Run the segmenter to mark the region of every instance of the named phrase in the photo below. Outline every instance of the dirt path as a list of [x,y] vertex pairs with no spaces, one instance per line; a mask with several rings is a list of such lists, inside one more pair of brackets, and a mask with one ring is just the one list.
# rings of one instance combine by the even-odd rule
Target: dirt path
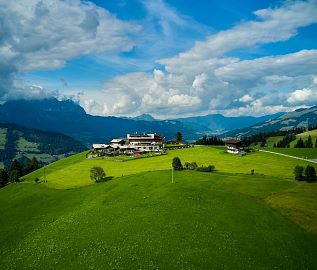
[[275,152],[264,150],[260,150],[258,151],[263,152],[279,155],[289,157],[294,159],[303,160],[308,162],[315,163],[317,164],[317,160],[315,159],[307,159],[298,157],[285,154]]

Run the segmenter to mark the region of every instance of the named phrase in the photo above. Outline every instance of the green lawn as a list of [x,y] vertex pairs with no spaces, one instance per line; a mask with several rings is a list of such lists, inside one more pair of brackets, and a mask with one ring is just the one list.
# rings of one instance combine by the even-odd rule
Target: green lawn
[[[175,172],[175,183],[171,185],[171,171],[155,171],[115,178],[107,182],[67,190],[49,188],[43,184],[23,183],[10,185],[0,190],[0,269],[204,269],[317,269],[317,236],[309,233],[297,226],[298,222],[292,218],[303,220],[303,216],[316,215],[317,186],[269,176],[220,173],[202,173],[190,171]],[[220,150],[205,148],[187,149],[189,158],[204,159],[198,156],[200,150],[204,149],[208,156]],[[63,161],[64,165],[74,166],[74,160],[83,162],[81,154]],[[146,159],[159,161],[161,157]],[[292,205],[296,205],[295,210],[289,211]],[[295,193],[295,201],[291,204],[292,197]],[[61,162],[54,164],[57,169]],[[122,162],[126,166],[131,162]],[[186,153],[177,152],[180,156]],[[253,158],[259,157],[257,152]],[[311,207],[313,211],[305,211]],[[292,222],[283,216],[291,218]],[[313,228],[307,231],[315,232]]]
[[[197,147],[186,149],[170,150],[167,155],[142,159],[133,160],[125,162],[115,162],[107,160],[90,160],[85,158],[86,152],[58,161],[46,167],[47,185],[56,188],[70,188],[93,184],[89,177],[89,169],[94,166],[99,166],[103,167],[107,175],[116,177],[128,175],[147,171],[164,170],[171,168],[172,157],[179,156],[183,163],[187,161],[191,162],[195,161],[200,165],[215,165],[217,170],[222,172],[239,173],[250,173],[251,169],[255,169],[255,173],[291,180],[293,179],[293,168],[297,165],[307,166],[307,162],[279,156],[267,153],[259,152],[250,153],[249,155],[242,157],[226,153],[223,147],[217,147],[197,146]],[[44,169],[42,169],[25,177],[26,181],[33,181],[36,176],[43,180]]]

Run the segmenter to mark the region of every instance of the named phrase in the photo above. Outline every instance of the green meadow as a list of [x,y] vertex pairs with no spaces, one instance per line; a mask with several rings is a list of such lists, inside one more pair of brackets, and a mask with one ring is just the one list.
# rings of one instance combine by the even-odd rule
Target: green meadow
[[294,147],[294,146],[299,138],[302,138],[304,141],[307,140],[309,135],[312,137],[312,140],[314,144],[317,138],[317,130],[310,130],[312,131],[307,131],[296,135],[296,140],[292,142],[291,142],[290,146],[293,147]]
[[[285,178],[289,180],[293,180],[293,168],[297,165],[307,166],[307,162],[293,159],[256,151],[244,157],[235,156],[226,152],[224,147],[210,147],[198,146],[186,149],[171,150],[165,155],[142,159],[136,159],[128,161],[119,161],[90,159],[86,159],[86,153],[81,153],[53,163],[45,168],[47,183],[48,187],[59,188],[70,188],[94,184],[89,178],[89,169],[94,166],[99,166],[103,168],[108,176],[118,177],[143,172],[171,169],[171,161],[173,157],[178,156],[182,162],[196,162],[200,165],[215,165],[217,170],[223,172],[249,174],[253,168],[256,174]],[[32,182],[35,177],[44,178],[44,168],[43,168],[25,177],[25,181]]]
[[[0,190],[0,269],[317,269],[317,183],[296,182],[293,178],[293,169],[296,164],[307,166],[307,162],[261,152],[255,152],[243,157],[226,154],[223,147],[196,147],[169,151],[167,155],[127,161],[88,160],[83,153],[58,161],[45,168],[47,183],[34,184],[34,177],[43,179],[44,168],[25,177],[22,183],[12,184]],[[182,161],[196,161],[199,165],[213,164],[218,171],[206,173],[186,170],[174,172],[174,183],[171,182],[171,161],[174,156],[179,156]],[[102,166],[110,180],[100,183],[94,183],[89,178],[89,169],[93,166]],[[250,174],[250,169],[255,169],[255,175]]]
[[[265,150],[280,153],[284,154],[298,157],[302,158],[313,159],[317,159],[317,148],[272,148],[266,147],[262,149]],[[263,148],[258,148],[261,149]]]
[[[279,136],[269,137],[267,140],[267,147],[265,147],[265,150],[294,156],[303,158],[312,159],[317,159],[317,148],[294,148],[295,144],[301,137],[304,141],[307,140],[309,135],[313,138],[312,139],[314,146],[317,138],[317,130],[310,130],[312,131],[307,131],[296,135],[296,140],[292,141],[290,144],[290,148],[277,148],[272,145],[277,144],[277,142],[283,139],[283,136]],[[257,146],[256,149],[261,149],[261,147]]]

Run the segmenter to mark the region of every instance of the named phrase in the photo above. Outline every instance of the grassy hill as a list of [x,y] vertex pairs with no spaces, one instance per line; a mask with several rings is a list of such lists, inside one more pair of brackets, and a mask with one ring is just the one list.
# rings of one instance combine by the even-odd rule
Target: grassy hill
[[[0,266],[4,269],[19,269],[24,268],[41,269],[45,268],[66,269],[220,269],[317,269],[317,260],[315,253],[317,246],[317,183],[301,183],[293,181],[292,170],[295,164],[307,165],[307,162],[294,160],[290,158],[257,152],[244,157],[227,154],[219,147],[197,147],[172,151],[163,156],[120,162],[101,160],[85,160],[85,152],[56,162],[46,167],[48,183],[34,184],[34,177],[43,175],[42,169],[27,176],[23,183],[12,184],[0,190]],[[179,156],[182,161],[196,161],[200,164],[215,164],[218,171],[211,173],[202,173],[194,171],[174,171],[175,184],[171,183],[170,163],[174,156]],[[95,184],[88,177],[89,168],[96,165],[104,167],[108,176],[114,176],[112,180],[102,183]],[[250,175],[251,168],[255,169],[256,175]]]
[[4,124],[0,123],[0,166],[3,167],[4,165],[9,166],[9,165],[13,159],[19,159],[23,157],[31,158],[34,156],[41,161],[47,163],[57,160],[69,155],[80,152],[86,149],[82,144],[70,137],[65,135],[53,132],[48,132],[27,128],[12,124]]
[[296,135],[296,140],[292,142],[291,141],[290,147],[294,147],[294,146],[299,138],[302,138],[304,141],[308,139],[309,135],[312,137],[312,140],[314,144],[315,144],[317,137],[317,130],[310,130],[312,131],[307,131]]
[[[310,159],[317,159],[317,148],[294,148],[295,145],[299,139],[301,137],[304,141],[308,139],[309,134],[312,138],[313,143],[315,144],[317,137],[317,130],[310,130],[312,131],[307,131],[296,135],[296,140],[292,141],[290,144],[290,148],[276,148],[272,145],[277,144],[277,142],[283,139],[283,136],[279,136],[269,137],[267,140],[267,147],[265,147],[265,150],[286,154],[294,156],[307,158]],[[262,148],[258,147],[256,147],[260,149]]]
[[[81,153],[51,164],[46,167],[46,176],[48,181],[47,186],[55,188],[70,188],[93,184],[89,177],[89,171],[92,166],[102,166],[108,175],[116,177],[129,175],[142,172],[171,169],[171,161],[174,156],[178,156],[184,162],[191,162],[195,161],[200,165],[215,165],[217,170],[224,172],[249,174],[252,168],[256,173],[276,177],[282,177],[289,180],[293,179],[293,168],[297,165],[305,165],[308,163],[304,161],[295,160],[291,158],[282,158],[278,156],[266,153],[255,152],[243,157],[238,157],[227,153],[224,147],[205,147],[201,146],[193,148],[175,150],[169,151],[168,155],[159,156],[140,160],[133,160],[125,162],[115,162],[108,160],[94,160],[86,159],[86,153]],[[43,180],[43,174],[44,170],[43,168],[25,177],[25,181],[32,181],[36,176]]]

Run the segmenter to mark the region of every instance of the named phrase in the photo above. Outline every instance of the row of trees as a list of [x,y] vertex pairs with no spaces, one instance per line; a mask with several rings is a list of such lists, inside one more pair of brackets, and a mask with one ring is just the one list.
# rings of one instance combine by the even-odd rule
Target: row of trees
[[297,165],[294,169],[295,179],[301,181],[305,180],[308,181],[312,181],[316,180],[316,171],[314,167],[309,165],[305,168],[302,166]]
[[265,146],[266,142],[266,140],[270,137],[281,136],[285,136],[288,134],[296,134],[294,135],[301,133],[305,131],[305,128],[294,128],[296,129],[288,130],[283,130],[263,132],[259,133],[246,137],[243,138],[243,140],[249,142],[250,144],[252,143],[256,144],[259,142],[261,142],[261,146]]
[[293,133],[289,134],[287,134],[282,138],[283,139],[277,142],[277,143],[273,145],[273,147],[286,148],[286,147],[288,148],[290,147],[290,143],[296,139],[296,135]]
[[307,140],[304,141],[302,138],[299,138],[299,139],[294,146],[296,148],[313,148],[313,147],[317,148],[317,138],[315,142],[316,143],[313,143],[311,135],[309,135]]
[[190,170],[195,170],[203,172],[210,172],[215,170],[215,166],[211,165],[207,166],[198,166],[196,162],[185,162],[184,165],[184,167],[179,157],[174,157],[172,162],[172,166],[174,170],[181,170],[185,169]]
[[223,140],[215,136],[209,137],[207,137],[206,135],[204,136],[200,139],[199,138],[196,142],[196,145],[223,145],[225,144]]
[[19,182],[20,177],[21,177],[36,170],[40,168],[40,165],[38,161],[34,156],[32,159],[28,159],[24,162],[19,161],[16,159],[12,161],[10,167],[9,165],[9,169],[0,169],[0,187],[4,187],[7,183],[11,182]]

